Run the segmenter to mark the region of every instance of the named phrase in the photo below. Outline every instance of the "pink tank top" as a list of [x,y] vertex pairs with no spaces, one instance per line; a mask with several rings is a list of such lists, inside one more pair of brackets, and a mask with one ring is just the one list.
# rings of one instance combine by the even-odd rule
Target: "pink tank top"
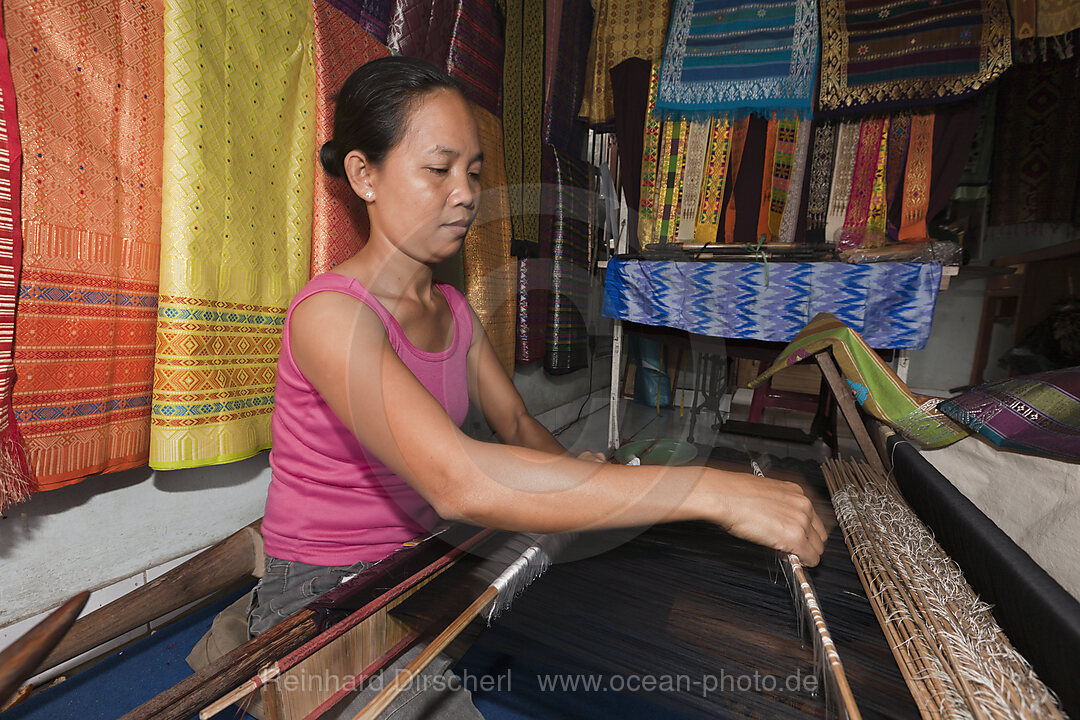
[[407,483],[366,450],[320,396],[294,363],[290,342],[289,321],[296,304],[318,292],[335,291],[355,297],[376,312],[397,355],[446,410],[458,427],[463,423],[469,407],[466,360],[472,337],[472,316],[464,296],[450,285],[436,284],[452,310],[454,328],[451,346],[442,352],[425,352],[412,345],[395,319],[372,294],[357,281],[336,273],[324,273],[311,280],[294,298],[287,313],[278,368],[272,424],[271,478],[262,530],[268,556],[322,566],[337,566],[382,559],[408,540],[432,528],[440,520],[431,506]]

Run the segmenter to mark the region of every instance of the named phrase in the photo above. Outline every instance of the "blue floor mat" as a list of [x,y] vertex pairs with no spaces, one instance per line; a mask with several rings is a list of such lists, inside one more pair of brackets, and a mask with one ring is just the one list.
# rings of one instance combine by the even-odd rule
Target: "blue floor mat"
[[[4,720],[113,720],[121,716],[192,674],[185,658],[197,641],[209,630],[215,616],[247,591],[243,589],[196,612],[182,618],[65,681],[26,700],[3,714]],[[226,720],[255,720],[249,715],[239,716],[238,711],[230,711],[218,716]]]

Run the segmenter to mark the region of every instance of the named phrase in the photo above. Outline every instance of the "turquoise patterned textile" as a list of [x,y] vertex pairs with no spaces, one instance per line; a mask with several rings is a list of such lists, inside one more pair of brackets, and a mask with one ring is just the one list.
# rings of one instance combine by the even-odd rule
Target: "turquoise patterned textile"
[[938,263],[888,263],[854,264],[835,262],[799,263],[639,261],[615,258],[608,263],[602,314],[607,317],[644,324],[678,328],[693,333],[717,337],[788,342],[819,313],[830,313],[861,334],[871,347],[879,349],[921,349],[928,340],[942,272]]
[[693,116],[755,113],[766,115],[772,112],[808,117],[812,109],[818,58],[818,0],[757,0],[753,3],[734,0],[676,0],[662,63],[657,102],[658,110]]

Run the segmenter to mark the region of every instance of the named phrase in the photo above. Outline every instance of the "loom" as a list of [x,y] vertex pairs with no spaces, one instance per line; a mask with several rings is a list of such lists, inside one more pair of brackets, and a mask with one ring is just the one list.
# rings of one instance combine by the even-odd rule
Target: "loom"
[[[794,611],[776,554],[698,522],[589,535],[569,552],[579,560],[555,566],[521,598],[495,628],[476,639],[478,646],[571,673],[672,678],[673,682],[649,694],[649,700],[686,713],[746,717],[826,717],[840,710],[838,699],[821,680],[825,663],[808,640],[801,614]],[[475,571],[509,535],[456,526],[441,536],[413,544],[335,589],[299,613],[124,716],[124,720],[144,718],[186,718],[202,709],[208,718],[217,700],[241,702],[254,691],[262,693],[268,719],[317,718],[350,689],[305,681],[329,673],[361,682],[418,638],[434,635],[478,595]],[[957,695],[968,694],[972,710],[944,713],[940,675],[953,671],[929,672],[924,664],[937,639],[901,639],[914,623],[891,629],[887,622],[899,611],[876,604],[883,594],[916,596],[924,590],[885,590],[870,583],[865,550],[846,525],[841,533],[829,504],[823,475],[815,463],[760,457],[766,476],[800,483],[815,501],[830,533],[820,566],[809,571],[856,704],[865,717],[1002,717],[990,713],[968,679],[956,679]],[[234,572],[255,554],[254,533],[246,529],[142,590],[156,598],[201,577],[200,590],[221,586],[223,580],[207,581],[208,569],[231,561]],[[77,622],[71,633],[81,649],[104,636],[102,614],[111,618],[109,633],[121,634],[140,603],[137,590],[124,613],[108,606]],[[884,479],[887,471],[848,392],[835,395],[868,461],[864,470]],[[1005,696],[1037,698],[1046,708],[1025,705],[1016,716],[1059,717],[1052,695],[1020,660],[1020,686]],[[752,464],[743,452],[715,448],[708,465],[746,472]],[[831,358],[822,353],[816,357],[831,388],[842,387]],[[899,648],[917,641],[927,650],[902,659]],[[935,652],[946,662],[957,653],[941,644]],[[307,692],[282,692],[290,678]],[[63,645],[52,655],[64,657]]]

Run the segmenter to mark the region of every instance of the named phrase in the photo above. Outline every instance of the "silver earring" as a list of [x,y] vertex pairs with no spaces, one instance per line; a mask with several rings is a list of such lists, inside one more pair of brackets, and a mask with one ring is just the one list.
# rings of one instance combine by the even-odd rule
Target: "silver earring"
[[370,191],[367,191],[365,195],[366,199],[370,200],[373,199],[373,191],[369,190]]

